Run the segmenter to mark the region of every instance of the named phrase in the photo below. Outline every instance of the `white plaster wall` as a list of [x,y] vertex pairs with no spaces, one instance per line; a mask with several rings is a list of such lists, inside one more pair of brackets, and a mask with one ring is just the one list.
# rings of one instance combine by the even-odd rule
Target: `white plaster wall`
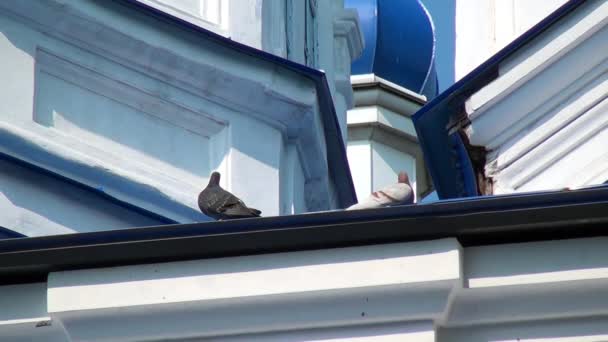
[[[244,117],[240,120],[236,121],[230,126],[231,145],[229,155],[230,175],[226,182],[227,188],[234,190],[243,201],[250,204],[263,212],[264,216],[275,216],[281,214],[280,209],[281,202],[280,195],[280,171],[282,150],[283,146],[281,132],[274,128],[251,118]],[[294,178],[293,182],[303,183],[304,178]]]
[[374,189],[379,189],[386,185],[396,183],[399,172],[406,171],[411,178],[410,179],[415,195],[416,192],[416,159],[409,155],[384,144],[377,142],[372,142],[372,161],[374,170],[373,183]]
[[371,140],[352,140],[348,142],[347,149],[347,154],[352,175],[358,199],[366,198],[372,192],[380,189],[385,186],[397,182],[397,176],[401,170],[408,173],[414,192],[416,192],[416,161],[414,157],[408,154],[376,141]]
[[348,142],[347,153],[358,199],[366,198],[372,192],[394,183],[397,181],[397,176],[400,171],[406,171],[410,177],[412,187],[416,192],[416,165],[415,158],[405,153],[384,144],[375,141],[367,140],[355,140]]
[[372,186],[375,190],[380,189],[387,185],[397,183],[397,176],[400,171],[406,171],[410,177],[410,181],[415,195],[416,193],[416,161],[414,157],[384,144],[377,142],[372,142]]
[[[204,38],[128,10],[118,4],[83,1],[66,4],[55,1],[34,1],[27,7],[20,2],[1,2],[4,13],[0,18],[0,69],[10,80],[0,90],[0,151],[101,190],[110,196],[181,222],[206,221],[206,217],[199,212],[196,201],[197,195],[206,184],[211,171],[218,170],[223,174],[221,184],[267,216],[332,208],[334,194],[329,188],[325,143],[314,83],[274,64],[228,50]],[[288,161],[293,164],[291,176],[281,176],[280,170],[287,148],[292,151]],[[298,194],[282,199],[281,189],[286,182]],[[255,1],[257,10],[263,11],[260,1]],[[243,5],[242,11],[254,8]]]
[[[4,152],[15,155],[23,152],[10,148],[5,139],[11,136],[34,140],[36,144],[50,150],[65,150],[73,159],[85,158],[105,169],[111,170],[124,176],[139,178],[140,182],[149,184],[158,181],[154,186],[173,193],[175,199],[195,209],[195,193],[205,182],[211,170],[220,168],[225,156],[211,154],[210,150],[220,149],[222,144],[210,139],[222,130],[226,124],[205,114],[201,117],[192,108],[177,104],[185,100],[191,104],[196,103],[186,92],[110,59],[106,55],[94,53],[45,35],[8,16],[0,18],[2,67],[13,82],[0,91],[0,124],[3,132]],[[112,182],[87,179],[87,184],[104,189],[109,192],[122,193],[123,189],[113,188]],[[159,208],[148,208],[161,214],[168,214]],[[172,217],[177,220],[192,220],[194,216],[189,215],[191,219]],[[142,205],[134,200],[133,204]]]
[[374,191],[372,181],[372,153],[371,144],[369,141],[360,140],[356,141],[349,141],[347,147],[347,155],[356,193],[359,200],[365,198]]
[[479,65],[552,12],[568,0],[545,0],[539,1],[517,0],[456,0],[456,16],[455,79],[458,80],[467,74]]

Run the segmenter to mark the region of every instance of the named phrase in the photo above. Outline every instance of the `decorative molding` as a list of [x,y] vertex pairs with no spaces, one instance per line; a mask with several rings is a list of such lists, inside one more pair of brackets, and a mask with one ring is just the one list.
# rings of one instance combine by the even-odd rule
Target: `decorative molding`
[[487,151],[484,175],[493,181],[495,194],[523,191],[534,191],[591,185],[608,172],[608,165],[597,161],[603,146],[608,144],[607,98],[608,94],[608,54],[598,53],[608,37],[608,4],[600,1],[589,1],[525,47],[516,55],[499,66],[500,76],[468,99],[465,105],[470,123],[465,132],[473,146],[483,146]]
[[375,105],[379,105],[403,115],[411,116],[426,103],[426,97],[413,92],[403,87],[372,74],[354,75],[350,78],[354,93],[355,103],[356,107]]
[[[114,71],[115,75],[110,76],[104,74],[98,70],[94,70],[49,50],[38,47],[35,58],[38,73],[43,72],[87,90],[141,111],[146,114],[157,118],[170,124],[204,137],[208,137],[218,133],[227,126],[227,122],[172,101],[167,95],[160,93],[153,93],[125,79],[119,79],[115,73],[134,73],[118,64],[107,61],[104,62],[115,68],[121,69]],[[91,54],[95,60],[95,64],[100,65],[105,58],[99,55]],[[146,76],[140,75],[133,75],[133,79]]]
[[358,12],[354,9],[344,9],[335,14],[333,27],[334,33],[334,37],[339,38],[344,38],[346,41],[351,61],[360,56],[364,47],[364,41],[359,22]]
[[431,191],[432,187],[426,166],[411,117],[425,102],[425,97],[414,93],[393,83],[371,74],[351,76],[352,87],[354,91],[355,107],[347,112],[348,136],[348,143],[358,141],[376,141],[408,155],[415,159],[415,175],[410,175],[416,182],[417,199]]
[[358,127],[373,126],[391,133],[398,136],[399,140],[404,139],[413,143],[418,143],[418,141],[413,124],[409,118],[379,106],[366,106],[364,107],[358,107],[348,111],[347,121],[349,129]]
[[499,70],[500,77],[470,97],[466,102],[467,112],[471,120],[482,114],[485,108],[490,107],[497,103],[551,65],[601,29],[608,23],[608,4],[601,1],[589,1],[590,3],[577,10],[575,14],[563,19],[556,27],[549,30],[541,37],[532,42],[525,48],[526,52],[518,54],[502,63]]

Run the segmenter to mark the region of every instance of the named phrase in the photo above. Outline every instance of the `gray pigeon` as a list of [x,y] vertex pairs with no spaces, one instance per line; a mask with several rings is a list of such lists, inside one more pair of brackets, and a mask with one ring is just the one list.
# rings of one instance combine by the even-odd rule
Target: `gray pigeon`
[[206,215],[218,220],[222,220],[242,218],[253,217],[259,217],[261,213],[259,210],[247,207],[241,200],[229,192],[220,187],[219,183],[220,179],[220,173],[216,172],[213,172],[206,188],[199,194],[198,203],[200,210]]
[[406,172],[403,171],[398,174],[398,182],[385,187],[381,190],[376,191],[371,194],[360,202],[349,207],[345,210],[369,209],[372,208],[377,208],[397,205],[410,204],[414,203],[414,194],[409,181],[409,177]]

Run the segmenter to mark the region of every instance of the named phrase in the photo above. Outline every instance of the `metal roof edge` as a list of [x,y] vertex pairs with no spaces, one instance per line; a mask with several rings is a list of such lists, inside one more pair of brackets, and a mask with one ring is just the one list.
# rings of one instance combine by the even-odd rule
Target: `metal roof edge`
[[135,0],[115,0],[129,6],[146,14],[154,16],[170,23],[195,32],[204,36],[209,39],[241,53],[278,65],[303,76],[309,79],[315,83],[326,140],[328,159],[328,165],[331,175],[335,175],[334,182],[338,192],[338,198],[342,207],[347,207],[357,202],[354,184],[351,174],[342,135],[325,72],[301,64],[250,46],[240,43],[150,6]]
[[462,185],[463,180],[468,184],[475,181],[471,162],[467,155],[453,152],[466,147],[460,139],[454,139],[449,137],[459,133],[454,130],[464,118],[464,103],[467,98],[497,77],[499,64],[572,11],[585,2],[585,0],[570,0],[476,68],[460,80],[426,104],[413,116],[413,120],[428,168],[440,199],[475,196],[479,196],[479,191]]
[[49,272],[77,269],[247,255],[333,248],[448,238],[456,238],[465,246],[551,240],[608,235],[606,208],[608,204],[608,185],[577,190],[483,197],[436,202],[424,205],[412,205],[368,210],[323,212],[308,214],[201,223],[136,228],[121,230],[0,240],[0,284],[43,281]]

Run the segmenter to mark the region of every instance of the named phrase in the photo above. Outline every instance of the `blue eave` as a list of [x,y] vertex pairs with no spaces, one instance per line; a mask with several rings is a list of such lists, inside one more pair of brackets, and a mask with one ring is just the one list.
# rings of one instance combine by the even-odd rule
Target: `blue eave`
[[421,108],[413,117],[414,123],[420,144],[436,190],[440,199],[467,197],[480,195],[477,185],[475,173],[466,146],[462,140],[459,132],[461,121],[467,119],[461,116],[464,114],[464,101],[497,77],[499,65],[525,45],[569,13],[585,2],[585,0],[570,0],[558,9],[497,53],[466,76]]
[[319,109],[321,114],[326,142],[327,159],[330,176],[334,182],[340,206],[344,208],[357,202],[354,185],[348,163],[346,151],[331,94],[325,73],[320,71],[272,54],[235,41],[169,14],[153,7],[142,3],[136,0],[114,0],[130,6],[147,15],[153,16],[174,25],[197,33],[225,47],[246,55],[281,66],[310,80],[315,84],[319,103]]

